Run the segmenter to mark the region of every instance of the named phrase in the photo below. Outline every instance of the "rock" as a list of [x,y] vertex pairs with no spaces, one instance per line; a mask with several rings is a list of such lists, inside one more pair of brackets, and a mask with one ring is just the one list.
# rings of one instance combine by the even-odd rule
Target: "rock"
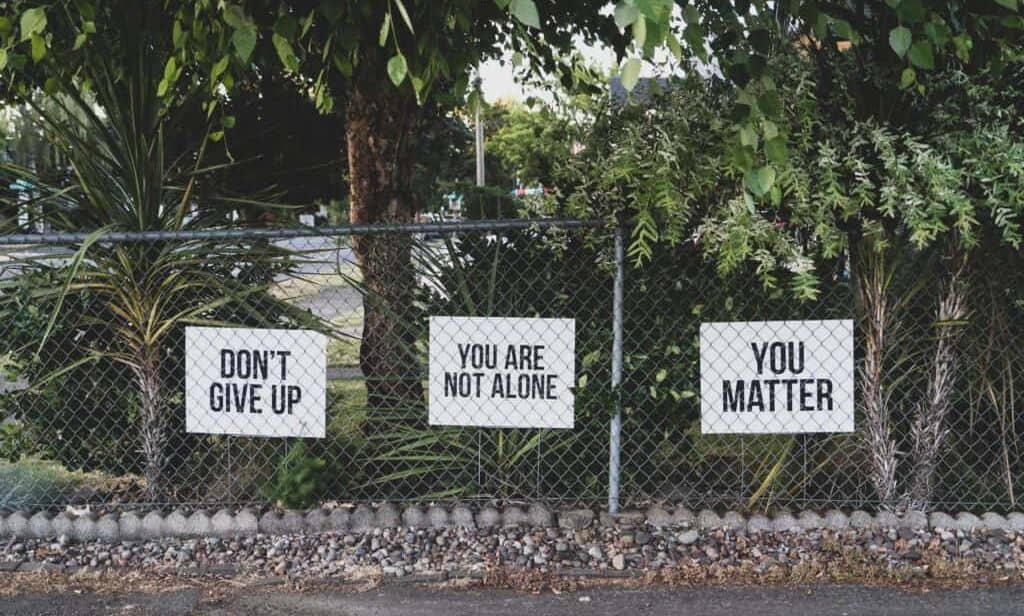
[[150,511],[143,517],[140,532],[140,537],[142,540],[163,537],[165,533],[164,528],[164,518],[158,511]]
[[331,530],[329,522],[329,512],[321,508],[317,508],[308,511],[305,516],[304,522],[305,532],[318,533]]
[[121,540],[138,540],[143,538],[142,533],[142,518],[136,511],[125,511],[120,514],[118,521]]
[[98,538],[97,519],[93,513],[87,513],[86,514],[77,516],[73,519],[73,534],[79,542],[85,542],[94,541]]
[[532,504],[528,510],[528,514],[530,525],[536,528],[546,528],[555,526],[555,516],[548,508],[540,504]]
[[430,527],[436,529],[441,529],[448,528],[451,524],[448,512],[443,506],[437,505],[433,505],[428,508],[427,513],[427,517]]
[[601,560],[604,558],[604,554],[601,548],[597,545],[593,545],[588,548],[587,554],[593,559],[597,560]]
[[674,526],[689,527],[695,525],[696,521],[696,517],[690,509],[680,506],[673,511],[672,518],[672,525]]
[[773,530],[777,532],[782,532],[791,531],[795,529],[799,529],[799,522],[787,511],[780,511],[775,514],[772,521]]
[[747,529],[747,522],[743,515],[734,511],[728,511],[721,517],[721,527],[725,529],[735,531]]
[[512,527],[529,527],[530,523],[530,518],[519,506],[506,506],[506,507],[502,515],[502,525],[507,528]]
[[29,518],[24,512],[16,511],[6,516],[3,524],[5,533],[13,537],[24,538],[29,535]]
[[46,511],[39,511],[31,516],[27,523],[27,536],[43,539],[54,535],[51,523],[51,517]]
[[119,541],[121,537],[121,531],[118,516],[112,513],[102,514],[97,520],[95,526],[97,539],[109,543],[115,543]]
[[352,513],[349,520],[349,525],[351,530],[359,532],[365,532],[377,527],[375,512],[368,505],[359,504]]
[[326,524],[327,529],[333,531],[344,531],[348,529],[350,522],[351,513],[347,508],[339,507],[334,509],[330,510]]
[[700,537],[698,530],[690,529],[677,534],[676,539],[680,544],[687,546],[694,544]]
[[450,522],[453,527],[460,528],[475,528],[474,516],[472,510],[467,505],[457,505],[452,510],[450,516]]
[[600,525],[605,527],[622,526],[635,526],[644,522],[644,513],[637,511],[625,511],[615,514],[611,514],[606,512],[602,512],[599,517]]
[[620,553],[615,555],[612,559],[612,565],[616,570],[623,571],[626,567],[626,562],[625,558],[623,554]]
[[579,530],[587,528],[591,525],[595,517],[594,512],[589,509],[581,509],[577,510],[562,511],[558,513],[558,527],[571,530]]
[[958,528],[957,522],[954,518],[943,512],[937,512],[930,513],[929,518],[929,524],[931,528],[935,529],[950,530],[954,530]]
[[978,517],[973,514],[966,512],[961,512],[956,516],[957,528],[964,531],[971,531],[983,528],[983,523]]
[[670,527],[673,523],[673,518],[671,514],[659,505],[652,505],[645,513],[646,522],[651,526],[657,528]]
[[1013,530],[1019,532],[1024,531],[1024,513],[1018,512],[1012,512],[1006,515],[1006,519],[1009,527]]
[[873,528],[886,529],[899,527],[899,520],[894,513],[887,511],[878,511],[875,515]]
[[1010,530],[1010,525],[1005,517],[995,512],[987,512],[980,517],[984,528],[990,531],[1005,531]]
[[900,518],[898,524],[899,528],[904,528],[914,530],[923,530],[928,528],[928,517],[924,512],[918,511],[908,511]]
[[420,507],[416,505],[410,505],[403,511],[402,518],[402,522],[404,527],[417,529],[422,528],[426,528],[430,525],[426,515]]
[[799,513],[797,520],[799,528],[806,531],[821,529],[824,525],[823,519],[814,511],[807,510]]
[[750,532],[771,532],[774,528],[772,520],[762,514],[753,514],[747,521],[747,530]]
[[717,513],[709,509],[704,509],[698,513],[696,521],[697,529],[706,530],[722,527],[722,520]]
[[205,511],[201,510],[193,511],[186,520],[184,536],[197,537],[208,536],[211,532],[211,522],[209,514]]
[[873,517],[868,513],[862,510],[856,510],[850,514],[850,527],[857,530],[874,528],[875,521]]
[[384,502],[378,506],[375,512],[376,524],[377,528],[395,528],[401,525],[401,516],[397,507],[393,504],[389,502]]
[[824,518],[823,523],[824,527],[833,530],[845,530],[850,527],[850,519],[841,510],[834,509],[827,512]]
[[502,524],[502,515],[496,508],[489,506],[484,506],[478,513],[476,517],[477,526],[482,529],[487,529],[500,527]]

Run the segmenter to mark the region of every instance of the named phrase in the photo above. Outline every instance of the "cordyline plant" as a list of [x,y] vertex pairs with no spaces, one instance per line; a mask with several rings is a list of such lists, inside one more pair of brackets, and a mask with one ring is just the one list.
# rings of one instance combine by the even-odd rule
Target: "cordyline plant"
[[[239,202],[216,199],[203,185],[203,158],[211,133],[189,134],[189,91],[182,88],[180,103],[170,107],[156,94],[164,69],[149,34],[160,24],[158,12],[142,11],[127,16],[118,34],[95,39],[80,73],[67,81],[50,80],[43,105],[38,94],[21,98],[41,124],[39,128],[66,163],[65,180],[50,185],[30,170],[5,163],[2,174],[28,188],[7,204],[12,211],[25,206],[39,211],[55,232],[92,231],[67,262],[44,256],[26,258],[26,267],[50,269],[52,284],[32,288],[31,294],[51,309],[48,324],[32,348],[21,349],[24,357],[59,354],[63,351],[48,344],[59,326],[81,332],[73,338],[85,351],[79,364],[106,358],[127,366],[135,377],[138,425],[149,502],[164,502],[168,497],[167,467],[173,395],[168,377],[180,367],[173,346],[185,324],[275,324],[281,326],[315,326],[308,314],[276,299],[266,292],[275,276],[289,272],[289,252],[265,242],[241,241],[231,245],[198,240],[108,241],[105,237],[111,231],[172,232],[225,227]],[[32,385],[58,378],[75,366],[64,365]],[[65,305],[91,305],[90,311],[65,315]],[[0,310],[9,309],[3,303],[11,294],[0,294]]]

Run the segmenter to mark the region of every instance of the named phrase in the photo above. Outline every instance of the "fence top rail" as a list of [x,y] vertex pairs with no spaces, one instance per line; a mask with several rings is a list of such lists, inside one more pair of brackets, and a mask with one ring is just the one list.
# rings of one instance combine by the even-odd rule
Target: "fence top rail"
[[[566,229],[607,227],[607,221],[588,219],[548,218],[544,219],[506,219],[448,222],[381,224],[358,224],[316,227],[252,228],[164,231],[113,231],[104,234],[100,240],[121,242],[271,239],[286,239],[304,237],[319,237],[405,233],[456,233],[470,231],[493,231],[535,228],[559,228]],[[61,233],[0,234],[0,245],[61,244],[76,244],[84,242],[93,232]]]

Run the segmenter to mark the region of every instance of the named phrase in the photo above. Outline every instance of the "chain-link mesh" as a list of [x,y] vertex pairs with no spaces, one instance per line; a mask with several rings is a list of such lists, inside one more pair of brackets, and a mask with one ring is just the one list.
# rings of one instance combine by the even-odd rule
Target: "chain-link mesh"
[[[0,508],[140,504],[208,506],[279,502],[294,507],[335,500],[543,500],[592,505],[605,504],[609,488],[609,422],[621,403],[621,499],[624,507],[663,500],[695,507],[841,506],[1011,509],[1020,503],[1022,455],[1018,444],[1021,305],[1024,295],[1017,255],[976,252],[964,268],[932,254],[876,256],[823,273],[817,298],[798,302],[786,287],[768,287],[754,271],[724,277],[691,247],[660,248],[649,265],[625,267],[623,385],[612,388],[614,254],[612,230],[601,224],[552,222],[534,225],[477,224],[431,231],[390,228],[341,230],[327,236],[267,230],[227,234],[48,238],[4,247],[0,273],[2,388],[0,395]],[[300,424],[322,438],[274,437],[275,417],[308,403],[325,410],[322,424]],[[448,416],[433,416],[427,397],[435,385],[443,392],[452,365],[485,375],[449,382]],[[766,430],[765,434],[702,433],[701,398],[722,408],[716,433]],[[444,325],[449,368],[430,367],[428,350]],[[208,405],[214,425],[188,426],[188,404]],[[186,350],[207,350],[207,368],[186,372]],[[509,370],[509,349],[515,349],[509,378],[495,395],[493,371]],[[302,341],[288,334],[268,342],[262,330],[315,332]],[[216,389],[211,373],[223,380],[264,386]],[[554,409],[571,397],[570,423]],[[804,414],[796,428],[781,417]],[[853,410],[854,431],[841,420]],[[301,394],[286,389],[301,380]]]

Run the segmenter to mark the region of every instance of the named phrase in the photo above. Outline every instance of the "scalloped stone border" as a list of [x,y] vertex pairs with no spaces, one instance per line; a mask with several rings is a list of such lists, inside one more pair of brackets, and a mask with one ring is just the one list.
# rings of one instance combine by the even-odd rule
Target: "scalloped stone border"
[[54,515],[44,511],[32,513],[17,511],[0,515],[0,536],[27,538],[67,537],[70,541],[82,542],[100,540],[111,542],[172,537],[234,536],[258,534],[294,534],[324,532],[365,531],[375,528],[401,527],[420,528],[474,527],[497,529],[514,526],[559,528],[577,530],[593,526],[636,525],[644,523],[654,527],[680,527],[706,530],[719,528],[755,532],[899,528],[955,530],[1024,531],[1024,513],[1014,512],[1005,516],[990,511],[979,516],[964,511],[954,516],[941,512],[926,514],[914,512],[901,516],[888,512],[869,513],[860,509],[849,513],[834,509],[821,514],[810,510],[795,513],[783,510],[770,517],[757,513],[747,516],[734,511],[718,512],[708,509],[693,511],[684,507],[670,509],[660,506],[613,515],[586,509],[555,511],[540,503],[527,506],[509,505],[502,510],[486,505],[475,511],[466,503],[450,507],[409,505],[400,509],[397,504],[385,503],[374,507],[363,503],[351,508],[274,511],[258,512],[250,508],[188,511],[179,509],[166,514],[156,511],[74,515],[64,512]]

